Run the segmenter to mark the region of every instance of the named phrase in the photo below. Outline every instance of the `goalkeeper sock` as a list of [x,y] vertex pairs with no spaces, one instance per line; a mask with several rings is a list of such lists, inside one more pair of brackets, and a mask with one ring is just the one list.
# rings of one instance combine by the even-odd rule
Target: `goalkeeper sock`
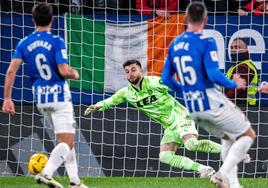
[[52,177],[54,172],[58,169],[58,168],[65,160],[70,151],[70,150],[69,146],[65,143],[61,142],[63,143],[59,143],[52,151],[50,155],[49,159],[42,172],[42,174],[46,175],[50,177]]
[[175,152],[171,151],[164,151],[159,154],[159,158],[160,162],[170,165],[171,167],[175,167],[181,169],[197,171],[199,170],[200,166],[204,166],[200,164],[193,161],[189,158],[183,156],[177,155],[175,155]]
[[247,152],[253,143],[253,139],[251,137],[247,136],[243,136],[238,139],[238,140],[234,142],[230,148],[227,156],[220,170],[224,176],[227,176],[234,166],[238,165],[238,163],[242,161]]
[[194,151],[210,153],[220,153],[222,148],[223,147],[219,144],[215,142],[208,140],[197,140],[197,138],[195,137],[193,137],[189,139],[184,143],[186,149],[190,151]]
[[78,174],[78,170],[76,158],[76,155],[74,147],[73,147],[71,151],[69,153],[66,159],[65,166],[67,173],[69,177],[70,181],[71,182],[77,185],[81,184],[80,183],[80,180]]

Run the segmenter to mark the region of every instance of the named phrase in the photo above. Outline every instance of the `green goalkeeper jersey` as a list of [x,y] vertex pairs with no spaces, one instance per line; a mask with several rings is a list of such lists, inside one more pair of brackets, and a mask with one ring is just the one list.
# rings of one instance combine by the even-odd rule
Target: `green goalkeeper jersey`
[[190,122],[192,121],[185,107],[175,100],[175,98],[170,95],[168,86],[164,85],[159,77],[153,76],[144,76],[142,81],[140,83],[140,90],[136,89],[130,84],[126,87],[119,90],[113,95],[111,97],[97,103],[96,105],[100,107],[99,111],[103,111],[122,103],[128,102],[140,110],[146,115],[150,117],[162,125],[164,129],[171,126],[182,125],[186,122],[184,121]]

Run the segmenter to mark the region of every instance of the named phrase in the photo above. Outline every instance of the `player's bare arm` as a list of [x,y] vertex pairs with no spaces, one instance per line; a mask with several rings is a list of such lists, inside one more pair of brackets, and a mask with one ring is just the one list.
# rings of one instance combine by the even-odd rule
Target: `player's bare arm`
[[69,79],[77,80],[79,78],[79,74],[78,71],[70,67],[67,63],[62,63],[64,64],[59,64],[58,67],[58,69],[60,73],[64,78]]
[[235,81],[237,85],[236,89],[237,88],[238,89],[246,89],[247,85],[246,80],[242,78],[241,78],[239,74],[234,74],[233,77],[233,81]]
[[16,74],[22,62],[22,60],[20,59],[13,59],[7,71],[5,80],[4,93],[4,102],[2,108],[3,112],[12,114],[13,116],[15,112],[15,110],[14,104],[11,98],[12,93],[12,89],[15,79]]

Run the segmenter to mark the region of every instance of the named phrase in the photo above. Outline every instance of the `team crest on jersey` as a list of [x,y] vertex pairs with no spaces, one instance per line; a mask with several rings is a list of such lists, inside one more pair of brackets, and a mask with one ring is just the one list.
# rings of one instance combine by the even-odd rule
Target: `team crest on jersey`
[[149,95],[152,95],[153,91],[152,90],[148,90]]

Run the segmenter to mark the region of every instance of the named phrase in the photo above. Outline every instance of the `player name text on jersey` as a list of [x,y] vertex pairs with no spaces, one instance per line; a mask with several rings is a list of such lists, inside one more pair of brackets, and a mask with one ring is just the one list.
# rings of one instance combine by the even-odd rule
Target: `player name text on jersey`
[[47,49],[49,52],[51,49],[52,45],[46,41],[40,40],[36,40],[38,41],[35,41],[29,45],[28,44],[27,48],[30,52],[34,50],[34,49],[38,47],[42,47]]

